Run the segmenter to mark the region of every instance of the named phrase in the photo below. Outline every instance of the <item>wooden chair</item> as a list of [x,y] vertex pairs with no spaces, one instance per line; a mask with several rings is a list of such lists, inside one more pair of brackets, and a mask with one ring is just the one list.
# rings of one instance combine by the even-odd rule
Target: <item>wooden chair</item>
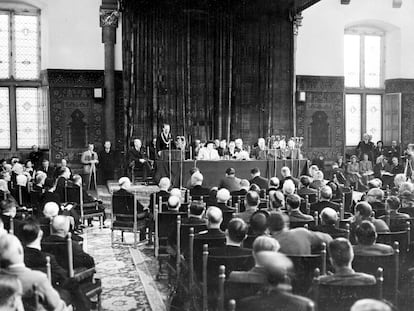
[[395,306],[398,302],[399,273],[400,269],[399,258],[399,244],[396,240],[393,246],[394,250],[394,254],[388,255],[375,256],[355,255],[354,259],[352,264],[355,271],[360,272],[371,274],[375,274],[378,268],[383,267],[384,271],[384,283],[383,285],[385,294],[385,298],[391,300]]
[[348,311],[353,304],[355,302],[360,299],[367,298],[372,298],[380,300],[382,299],[383,272],[382,268],[378,268],[376,275],[376,284],[372,285],[367,285],[347,286],[336,284],[335,285],[329,284],[330,285],[320,283],[320,277],[318,268],[315,271],[314,286],[313,290],[314,302],[316,303],[318,311],[329,311],[333,310],[338,311]]
[[390,232],[378,232],[377,235],[377,243],[381,243],[393,246],[395,241],[398,241],[399,245],[399,248],[402,253],[403,256],[410,251],[410,242],[411,244],[410,230],[411,230],[409,221],[406,224],[406,230],[402,231]]
[[98,310],[101,310],[101,298],[102,288],[100,279],[92,278],[96,272],[95,267],[87,269],[83,268],[75,269],[73,263],[73,253],[71,233],[68,233],[66,242],[42,242],[42,249],[47,252],[56,256],[62,256],[62,252],[64,252],[63,256],[67,256],[68,264],[68,276],[78,282],[82,291],[88,299],[90,299],[96,296],[98,304]]
[[225,231],[227,228],[228,224],[234,216],[235,212],[231,211],[225,211],[221,214],[223,214],[223,220],[221,224],[221,230]]
[[318,268],[322,273],[322,275],[326,274],[327,253],[326,248],[326,244],[322,242],[321,246],[321,250],[320,254],[314,254],[306,256],[298,256],[290,255],[288,256],[292,261],[295,270],[294,274],[291,278],[293,293],[302,295],[306,294],[309,288],[311,287],[315,269]]
[[83,224],[87,219],[95,218],[93,217],[98,217],[100,222],[100,228],[103,229],[104,210],[99,210],[99,206],[98,202],[84,203],[82,184],[80,187],[70,186],[65,186],[67,199],[67,202],[71,202],[75,203],[79,206],[80,212],[80,220]]
[[137,235],[140,230],[147,227],[146,212],[142,210],[138,210],[137,201],[135,195],[122,195],[114,193],[112,197],[112,203],[111,226],[111,247],[116,243],[114,240],[114,230],[121,230],[121,243],[125,243],[123,237],[124,232],[132,232],[134,235],[134,248],[138,247],[137,246]]

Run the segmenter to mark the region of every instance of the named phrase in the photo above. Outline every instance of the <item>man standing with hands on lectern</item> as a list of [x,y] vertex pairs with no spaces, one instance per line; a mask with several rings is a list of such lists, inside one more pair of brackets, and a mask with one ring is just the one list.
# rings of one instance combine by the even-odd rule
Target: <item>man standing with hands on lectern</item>
[[84,167],[85,181],[89,190],[91,187],[91,183],[92,181],[96,190],[97,185],[96,180],[96,166],[99,162],[98,158],[98,154],[94,151],[94,144],[92,143],[88,143],[88,150],[82,153],[81,159],[81,163],[83,163]]

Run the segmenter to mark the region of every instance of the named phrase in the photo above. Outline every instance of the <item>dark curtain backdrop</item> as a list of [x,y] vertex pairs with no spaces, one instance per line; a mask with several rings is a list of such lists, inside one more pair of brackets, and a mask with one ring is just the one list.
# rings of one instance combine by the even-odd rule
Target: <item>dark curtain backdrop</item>
[[124,107],[126,112],[125,125],[125,135],[128,141],[137,136],[147,141],[159,132],[164,121],[171,124],[172,135],[184,135],[188,140],[220,138],[233,139],[241,136],[247,143],[254,143],[258,137],[265,137],[274,134],[292,135],[292,77],[293,41],[292,26],[288,8],[282,6],[280,1],[272,1],[272,8],[262,8],[267,1],[237,1],[235,6],[228,1],[204,1],[202,6],[199,2],[157,1],[156,5],[150,1],[125,1],[122,15],[123,29]]

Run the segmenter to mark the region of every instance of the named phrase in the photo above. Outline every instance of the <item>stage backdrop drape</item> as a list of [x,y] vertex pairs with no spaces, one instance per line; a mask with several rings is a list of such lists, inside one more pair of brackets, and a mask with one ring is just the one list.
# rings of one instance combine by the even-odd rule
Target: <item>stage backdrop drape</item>
[[163,122],[171,123],[173,136],[182,134],[188,139],[234,138],[241,137],[248,143],[254,143],[257,138],[277,134],[291,135],[293,131],[292,119],[293,39],[292,11],[295,1],[267,1],[263,0],[241,1],[176,1],[168,0],[160,1],[124,0],[122,6],[124,87],[124,107],[126,112],[125,131],[127,142],[137,136],[147,141],[159,132]]

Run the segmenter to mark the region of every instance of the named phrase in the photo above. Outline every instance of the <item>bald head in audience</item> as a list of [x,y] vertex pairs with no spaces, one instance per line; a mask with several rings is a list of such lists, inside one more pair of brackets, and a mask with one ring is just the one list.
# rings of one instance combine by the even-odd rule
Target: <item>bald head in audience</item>
[[208,229],[220,229],[220,226],[223,220],[223,215],[221,210],[217,207],[212,206],[210,207],[209,207],[206,214],[208,222]]
[[221,188],[217,193],[216,195],[217,203],[227,203],[231,196],[229,190],[225,189],[226,188]]
[[131,182],[129,178],[127,177],[121,177],[118,182],[119,185],[121,189],[127,190],[127,191],[129,190],[131,186]]
[[174,196],[180,199],[182,194],[180,189],[176,188],[172,188],[174,189],[171,189],[170,194],[170,196]]
[[55,217],[52,222],[52,228],[53,234],[64,238],[66,237],[69,231],[70,226],[70,222],[68,217],[67,216],[59,215]]
[[267,251],[276,252],[280,249],[280,245],[278,241],[275,239],[271,237],[263,235],[264,236],[259,236],[254,240],[252,249],[253,251],[253,256],[255,259],[257,264],[257,255],[261,252]]
[[275,177],[271,177],[273,178],[270,178],[269,183],[270,187],[273,188],[278,188],[280,184],[280,182],[279,178]]
[[328,186],[322,186],[320,190],[320,200],[323,201],[330,201],[332,197],[332,188]]
[[169,187],[170,189],[171,183],[168,177],[162,177],[159,182],[158,187],[159,185],[160,190],[168,191]]
[[203,182],[203,175],[198,171],[199,172],[194,172],[191,176],[191,186],[193,186],[193,187],[198,185],[201,186]]
[[283,182],[283,186],[282,190],[285,195],[287,195],[294,194],[295,190],[295,185],[293,181],[289,179],[287,180],[285,180],[284,184]]
[[170,211],[174,211],[178,212],[180,207],[180,198],[175,195],[171,195],[168,200],[168,210]]
[[350,310],[351,311],[392,311],[391,307],[385,303],[381,301],[373,299],[363,299],[356,301],[352,306]]
[[247,190],[248,191],[250,186],[250,182],[246,179],[241,179],[240,184],[241,189]]
[[11,265],[18,264],[24,264],[24,256],[22,244],[16,236],[9,234],[4,234],[0,236],[0,268],[6,268]]
[[44,205],[43,212],[43,213],[45,217],[50,219],[53,218],[58,215],[59,211],[59,207],[57,203],[53,202],[48,202]]
[[331,225],[336,225],[336,223],[338,220],[338,216],[337,212],[333,209],[328,207],[325,207],[321,212],[320,216],[322,225],[326,225],[330,226]]

